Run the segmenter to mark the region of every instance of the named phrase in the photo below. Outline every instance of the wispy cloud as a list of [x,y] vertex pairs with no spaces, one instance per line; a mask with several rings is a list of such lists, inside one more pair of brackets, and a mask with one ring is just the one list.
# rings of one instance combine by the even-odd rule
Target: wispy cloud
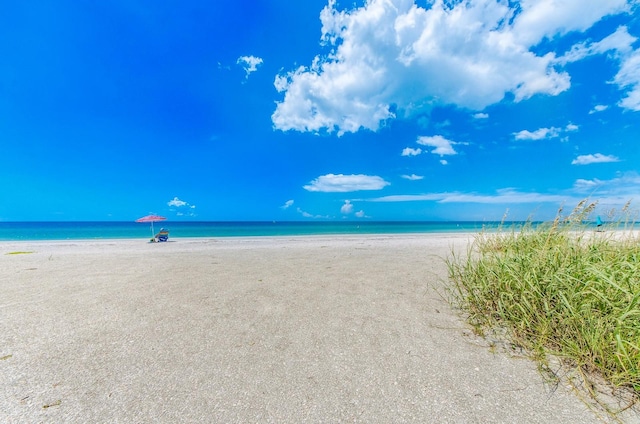
[[186,207],[191,209],[195,209],[197,207],[194,205],[192,205],[185,201],[181,200],[177,197],[174,197],[173,199],[168,202],[167,203],[168,206],[177,208],[181,208]]
[[574,189],[579,192],[589,192],[603,185],[603,182],[598,179],[589,180],[583,179],[577,179],[574,184]]
[[357,175],[329,174],[319,177],[313,180],[302,188],[312,192],[350,192],[366,190],[380,190],[391,184],[378,176],[372,176],[359,174]]
[[632,46],[637,38],[630,35],[626,26],[619,26],[615,32],[597,42],[583,42],[573,45],[569,52],[558,58],[555,62],[562,64],[579,61],[589,56],[600,54],[612,51],[616,54],[623,54],[631,52],[633,50]]
[[634,172],[621,175],[615,178],[606,180],[596,179],[579,179],[575,181],[573,191],[583,197],[587,196],[597,200],[602,207],[620,207],[630,201],[637,208],[640,204],[640,192],[637,190],[640,185],[640,175]]
[[634,111],[640,111],[640,47],[622,61],[620,69],[613,80],[621,89],[626,90],[625,96],[618,104],[620,107]]
[[417,195],[400,195],[379,197],[369,200],[375,202],[403,202],[426,201],[435,201],[441,203],[468,203],[491,204],[511,204],[534,203],[546,203],[551,202],[556,203],[572,199],[572,196],[553,194],[547,194],[531,192],[522,192],[508,188],[499,190],[494,194],[489,195],[483,194],[454,192],[450,193],[433,193]]
[[[619,26],[616,31],[598,42],[584,42],[574,45],[569,52],[557,59],[558,63],[563,64],[570,62],[574,62],[593,55],[607,53],[620,63],[620,67],[612,82],[616,84],[626,94],[618,104],[622,108],[629,109],[635,111],[640,111],[640,49],[634,50],[633,45],[638,39],[630,34],[626,26]],[[606,109],[606,106],[599,105],[589,112],[590,114],[601,111]]]
[[287,209],[293,205],[294,204],[294,200],[289,200],[285,202],[286,203],[279,208],[283,209]]
[[249,79],[248,78],[251,73],[257,71],[258,66],[263,63],[263,59],[259,57],[253,56],[241,56],[238,58],[236,63],[241,66],[242,66],[246,73],[245,78]]
[[489,114],[485,113],[475,113],[473,116],[473,118],[478,119],[487,119],[489,118]]
[[640,176],[636,173],[628,173],[616,178],[608,180],[592,179],[594,180],[577,179],[572,187],[556,193],[542,193],[533,191],[529,192],[508,188],[499,189],[494,193],[452,192],[446,192],[400,195],[392,195],[358,200],[362,201],[393,203],[404,202],[434,202],[442,204],[462,203],[511,206],[522,205],[550,204],[559,205],[575,205],[581,200],[587,197],[603,206],[614,207],[620,207],[630,201],[637,206],[640,202],[640,193],[637,189],[640,184]]
[[411,181],[415,181],[424,179],[424,176],[420,176],[415,174],[410,174],[412,175],[401,175],[401,178],[406,179]]
[[[330,53],[316,56],[310,64],[276,76],[274,86],[285,96],[277,105],[272,117],[275,129],[317,132],[323,130],[340,134],[366,129],[375,131],[389,119],[412,117],[429,112],[436,105],[451,105],[477,111],[499,102],[510,92],[517,103],[538,94],[557,95],[571,88],[571,78],[562,64],[580,60],[588,55],[615,49],[622,51],[631,38],[623,29],[596,43],[588,44],[585,32],[604,17],[627,12],[630,7],[626,0],[592,1],[586,9],[583,0],[567,0],[558,2],[513,2],[500,1],[430,2],[427,8],[405,0],[370,0],[350,10],[338,10],[337,0],[330,0],[320,15],[322,26],[321,40],[330,47]],[[635,107],[635,94],[640,78],[635,59],[628,53],[614,82],[631,91],[622,104],[626,107]],[[536,47],[545,39],[561,39],[567,34],[584,38],[561,60],[551,51]]]
[[606,105],[596,105],[590,112],[589,110],[589,114],[593,114],[596,113],[601,112],[608,109],[608,106]]
[[306,218],[319,219],[329,219],[332,217],[325,215],[315,215],[305,211],[298,207],[296,210],[299,214]]
[[568,132],[574,132],[579,130],[579,126],[572,123],[568,123],[564,128],[557,127],[541,128],[534,131],[524,130],[514,133],[513,133],[515,140],[538,140],[555,138],[560,137],[563,133]]
[[600,153],[595,154],[581,155],[579,156],[570,163],[573,165],[586,165],[596,163],[601,163],[618,162],[621,160],[615,156],[611,155],[604,155]]
[[560,128],[554,127],[549,128],[541,128],[532,132],[528,130],[523,130],[513,134],[516,140],[538,140],[552,138],[560,136]]

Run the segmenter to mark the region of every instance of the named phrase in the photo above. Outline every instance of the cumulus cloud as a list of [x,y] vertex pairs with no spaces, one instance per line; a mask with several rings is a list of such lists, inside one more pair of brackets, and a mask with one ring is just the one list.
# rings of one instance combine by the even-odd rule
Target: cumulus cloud
[[365,190],[380,190],[391,184],[378,176],[371,176],[359,174],[358,175],[328,174],[317,178],[302,188],[312,192],[349,192]]
[[[585,8],[583,0],[565,0],[561,2],[549,0],[513,2],[491,0],[433,1],[426,9],[411,0],[368,0],[363,6],[348,10],[338,10],[336,0],[330,0],[319,16],[322,23],[321,38],[330,52],[316,57],[309,66],[302,66],[275,77],[274,86],[285,96],[277,105],[272,118],[275,129],[318,132],[324,130],[341,134],[362,129],[377,130],[389,119],[409,117],[424,113],[439,105],[451,105],[478,111],[501,100],[510,92],[517,103],[538,94],[556,95],[570,88],[570,75],[561,67],[566,63],[588,54],[614,48],[621,49],[630,39],[623,29],[598,43],[579,45],[561,61],[553,52],[540,48],[542,40],[560,37],[571,32],[578,35],[606,16],[626,12],[629,8],[626,0],[593,1]],[[634,94],[640,80],[632,71],[637,66],[634,61],[628,61],[616,78],[616,83],[631,90],[624,102],[626,107],[640,107],[640,93],[636,98]]]
[[287,200],[284,205],[281,206],[281,209],[287,209],[293,205],[294,204],[294,200]]
[[443,136],[438,135],[434,136],[422,136],[417,139],[417,143],[424,146],[435,147],[430,153],[435,154],[442,156],[447,155],[455,155],[458,153],[454,150],[453,145],[461,143],[451,141],[446,139]]
[[361,210],[357,212],[356,211],[355,216],[358,218],[362,218],[366,217],[365,211]]
[[175,198],[166,203],[168,206],[173,207],[179,208],[186,207],[193,209],[195,209],[196,205],[192,205],[185,201],[181,200],[177,197],[173,197]]
[[412,175],[401,175],[401,178],[406,179],[411,181],[415,181],[424,179],[424,176],[420,176],[415,174],[410,174]]
[[344,215],[348,215],[352,213],[353,213],[353,209],[354,207],[349,200],[345,200],[345,202],[342,206],[340,210],[340,212]]
[[476,119],[487,119],[489,118],[489,114],[485,113],[476,113],[472,116]]
[[257,71],[257,67],[263,63],[263,59],[259,57],[253,56],[241,56],[238,58],[236,63],[241,66],[242,66],[246,73],[245,78],[249,79],[248,78],[251,73]]
[[422,149],[418,148],[415,149],[413,148],[408,147],[404,149],[403,150],[401,155],[404,156],[416,156],[421,154],[422,153]]
[[579,156],[570,163],[573,165],[586,165],[595,163],[599,163],[618,162],[621,160],[615,156],[611,155],[604,155],[600,153],[595,153],[597,154],[581,155]]

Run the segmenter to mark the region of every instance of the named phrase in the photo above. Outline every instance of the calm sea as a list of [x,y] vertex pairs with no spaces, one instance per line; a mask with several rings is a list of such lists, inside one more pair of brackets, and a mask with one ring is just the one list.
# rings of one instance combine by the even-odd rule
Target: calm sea
[[[155,223],[153,228],[156,232],[163,227],[170,230],[170,237],[208,237],[279,236],[349,234],[433,233],[446,232],[475,232],[490,228],[496,228],[499,223],[495,222],[176,222],[167,221],[160,223]],[[0,222],[0,241],[41,240],[113,239],[134,238],[152,238],[151,225],[132,222]]]

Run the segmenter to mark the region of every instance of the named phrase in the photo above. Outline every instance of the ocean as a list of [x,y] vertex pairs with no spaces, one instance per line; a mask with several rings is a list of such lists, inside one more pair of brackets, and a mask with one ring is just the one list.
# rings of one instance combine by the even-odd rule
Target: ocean
[[[163,221],[154,224],[155,233],[164,227],[170,231],[170,237],[203,238],[219,237],[328,235],[414,233],[475,232],[498,227],[499,222],[360,222],[349,221],[339,222],[195,222]],[[130,222],[0,222],[0,241],[43,240],[114,239],[151,238],[152,234],[150,224]]]

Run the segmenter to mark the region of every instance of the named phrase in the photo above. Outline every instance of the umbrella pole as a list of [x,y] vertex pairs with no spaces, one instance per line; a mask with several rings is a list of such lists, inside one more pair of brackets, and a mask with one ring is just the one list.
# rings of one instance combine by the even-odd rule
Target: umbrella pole
[[153,221],[151,221],[151,225],[152,239],[155,235],[153,227]]

